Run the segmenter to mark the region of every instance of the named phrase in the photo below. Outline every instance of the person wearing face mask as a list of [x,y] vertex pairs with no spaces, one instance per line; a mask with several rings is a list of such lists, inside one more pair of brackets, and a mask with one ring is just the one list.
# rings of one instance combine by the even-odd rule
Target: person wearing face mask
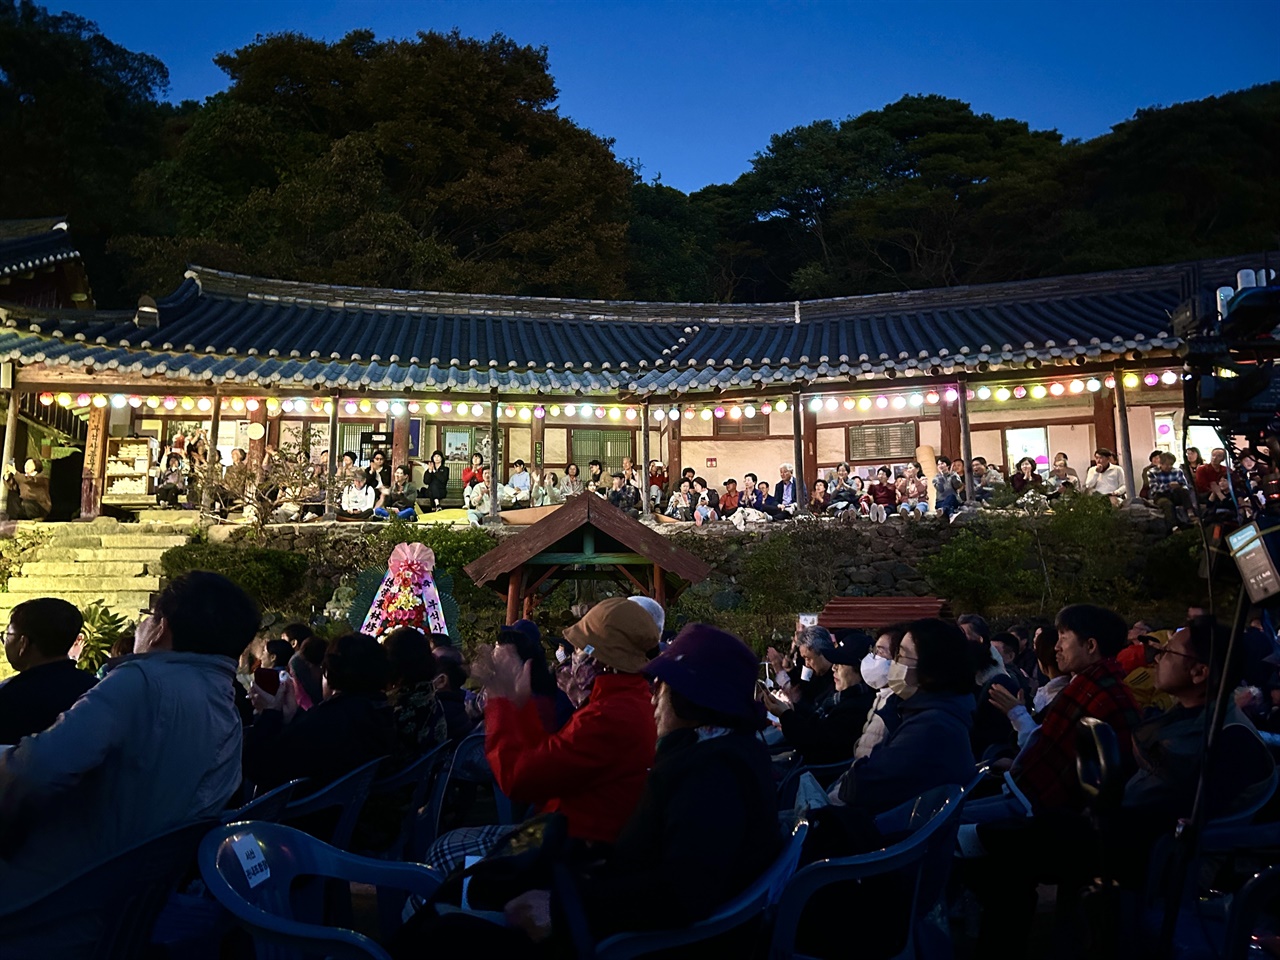
[[[975,764],[969,739],[974,709],[972,670],[968,640],[956,625],[939,619],[923,619],[907,624],[896,658],[887,672],[887,687],[902,700],[899,709],[901,722],[869,756],[858,760],[837,782],[830,794],[834,806],[819,811],[827,838],[864,836],[868,819],[935,787],[952,784],[966,785],[973,777]],[[843,844],[827,840],[820,842],[827,855],[845,855],[836,852]]]
[[851,758],[873,697],[873,690],[864,683],[859,668],[871,645],[871,638],[862,632],[850,631],[841,643],[825,654],[824,659],[830,663],[835,694],[827,704],[811,712],[797,710],[789,700],[769,692],[764,695],[766,707],[778,717],[785,742],[801,754],[806,765],[833,763]]
[[879,631],[875,644],[862,661],[860,672],[864,683],[873,690],[875,694],[854,751],[855,760],[865,758],[896,729],[900,721],[898,707],[901,701],[889,686],[888,680],[890,670],[898,654],[903,634],[902,626],[892,626]]

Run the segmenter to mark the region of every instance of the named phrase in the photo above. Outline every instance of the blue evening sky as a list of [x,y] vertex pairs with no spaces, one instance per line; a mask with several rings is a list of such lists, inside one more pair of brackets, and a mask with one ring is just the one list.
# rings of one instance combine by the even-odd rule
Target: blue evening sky
[[616,155],[642,163],[644,175],[687,191],[737,178],[774,133],[821,119],[837,119],[878,108],[908,93],[936,93],[968,101],[977,111],[1026,120],[1036,128],[1055,128],[1068,138],[1092,138],[1146,106],[1176,103],[1280,79],[1280,44],[1271,0],[1154,0],[978,2],[848,2],[808,0],[742,2],[561,0],[496,0],[465,2],[410,0],[43,0],[52,9],[65,8],[96,21],[111,40],[160,57],[171,71],[171,99],[201,99],[226,87],[226,77],[210,61],[216,53],[242,46],[259,34],[292,30],[334,41],[354,28],[369,27],[381,38],[411,36],[419,30],[459,30],[483,38],[500,31],[520,43],[547,47],[563,114],[615,142]]

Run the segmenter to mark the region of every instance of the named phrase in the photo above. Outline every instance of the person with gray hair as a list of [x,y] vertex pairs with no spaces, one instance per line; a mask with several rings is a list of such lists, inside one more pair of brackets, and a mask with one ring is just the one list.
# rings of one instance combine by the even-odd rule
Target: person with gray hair
[[799,628],[796,638],[800,658],[804,665],[801,671],[799,683],[793,685],[789,698],[800,713],[809,715],[824,713],[834,705],[836,692],[830,657],[835,651],[836,645],[829,631],[824,627],[813,625]]
[[657,626],[660,635],[665,628],[665,611],[662,605],[652,598],[641,595],[636,595],[626,598],[636,604],[649,613]]
[[780,478],[775,489],[775,496],[778,502],[778,510],[781,515],[788,516],[793,516],[801,505],[801,494],[800,485],[794,473],[794,465],[788,462],[779,465],[779,474]]

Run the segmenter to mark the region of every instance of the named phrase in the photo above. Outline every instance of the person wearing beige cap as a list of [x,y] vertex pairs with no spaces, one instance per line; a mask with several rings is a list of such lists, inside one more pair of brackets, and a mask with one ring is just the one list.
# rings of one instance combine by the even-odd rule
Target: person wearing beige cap
[[[486,754],[498,787],[516,803],[532,805],[536,814],[559,812],[567,818],[570,838],[584,845],[612,845],[635,809],[654,758],[657,735],[648,681],[640,672],[659,643],[659,630],[649,611],[623,598],[610,598],[596,605],[577,623],[569,627],[563,636],[576,648],[595,659],[598,670],[588,701],[556,732],[548,732],[532,696],[532,667],[500,644],[493,657],[492,674],[486,679]],[[454,831],[441,838],[428,854],[427,861],[442,870],[459,861],[459,854],[483,854],[511,829],[485,827]]]

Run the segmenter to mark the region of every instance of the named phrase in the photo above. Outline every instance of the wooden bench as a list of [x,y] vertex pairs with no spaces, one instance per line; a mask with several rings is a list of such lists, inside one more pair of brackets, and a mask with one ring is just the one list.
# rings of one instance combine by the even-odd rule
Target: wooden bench
[[950,608],[946,600],[934,597],[837,597],[828,602],[818,616],[818,624],[830,630],[877,628],[918,619],[950,616]]

